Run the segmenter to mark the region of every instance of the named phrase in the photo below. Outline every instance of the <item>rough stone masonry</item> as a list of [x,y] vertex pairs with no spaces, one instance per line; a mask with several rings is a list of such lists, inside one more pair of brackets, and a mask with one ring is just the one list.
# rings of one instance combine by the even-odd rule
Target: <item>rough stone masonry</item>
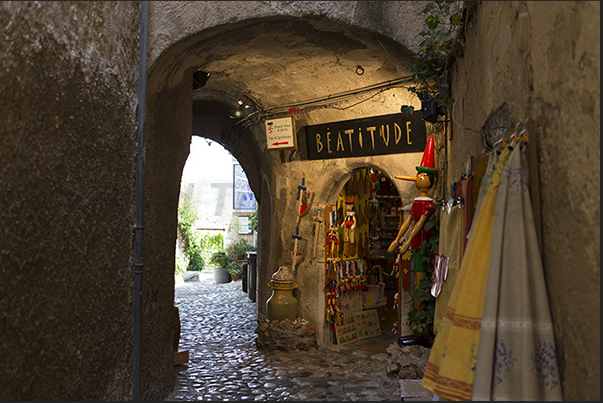
[[259,315],[258,322],[258,326],[255,332],[259,335],[256,340],[256,344],[259,349],[288,351],[293,350],[305,350],[316,347],[315,326],[310,322],[301,318],[298,318],[292,321],[289,319],[271,321],[263,315]]

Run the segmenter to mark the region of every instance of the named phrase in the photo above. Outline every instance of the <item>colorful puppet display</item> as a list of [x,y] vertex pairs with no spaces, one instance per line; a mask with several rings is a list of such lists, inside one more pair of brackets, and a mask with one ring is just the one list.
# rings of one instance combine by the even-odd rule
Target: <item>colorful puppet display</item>
[[[414,270],[414,282],[418,283],[421,278],[425,278],[427,269],[421,256],[420,247],[422,242],[429,239],[432,235],[432,231],[425,230],[424,225],[427,220],[435,211],[434,200],[426,193],[435,186],[437,171],[434,160],[434,140],[432,135],[428,140],[420,166],[416,167],[418,174],[415,176],[409,176],[405,175],[395,176],[396,179],[414,181],[416,188],[420,191],[419,196],[415,198],[408,216],[400,228],[396,237],[389,247],[387,252],[392,253],[399,248],[398,254],[403,255],[410,249],[412,266],[411,275]],[[409,228],[412,222],[414,223],[408,240],[403,237]]]

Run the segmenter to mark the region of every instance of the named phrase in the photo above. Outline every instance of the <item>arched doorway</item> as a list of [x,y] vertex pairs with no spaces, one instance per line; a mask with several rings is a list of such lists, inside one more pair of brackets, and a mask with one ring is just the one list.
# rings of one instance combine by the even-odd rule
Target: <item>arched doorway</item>
[[[220,144],[207,138],[193,135],[191,139],[190,152],[183,170],[180,189],[178,223],[179,230],[176,251],[176,282],[196,278],[201,274],[212,273],[211,257],[216,252],[224,251],[234,262],[227,270],[234,280],[240,279],[246,262],[246,252],[255,250],[257,233],[251,225],[250,219],[256,212],[256,201],[254,193],[250,188],[246,174],[237,159]],[[193,273],[199,270],[203,273]]]
[[387,251],[396,236],[404,215],[404,207],[408,201],[401,197],[396,187],[385,172],[376,168],[368,167],[356,170],[338,193],[336,202],[325,206],[326,229],[325,308],[327,320],[331,326],[331,341],[336,344],[353,346],[374,351],[383,351],[400,336],[405,334],[406,311],[404,305],[405,298],[397,255]]

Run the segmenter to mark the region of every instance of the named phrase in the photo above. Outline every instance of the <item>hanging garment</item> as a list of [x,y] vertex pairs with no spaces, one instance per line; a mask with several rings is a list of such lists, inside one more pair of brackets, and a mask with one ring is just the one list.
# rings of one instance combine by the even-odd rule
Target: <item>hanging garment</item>
[[488,164],[485,172],[481,178],[480,182],[479,191],[477,198],[477,204],[476,209],[472,223],[470,228],[467,234],[467,243],[468,243],[474,228],[477,220],[476,217],[478,216],[489,185],[490,185],[492,179],[492,175],[496,168],[500,157],[499,153],[496,151],[491,152],[487,162]]
[[470,177],[462,180],[462,190],[460,195],[463,200],[464,205],[463,226],[463,247],[461,257],[464,252],[468,240],[467,237],[474,216],[473,193],[473,178]]
[[517,401],[536,400],[562,400],[562,393],[558,370],[554,336],[546,288],[528,186],[528,175],[525,148],[516,145],[503,172],[496,202],[490,262],[482,320],[472,399],[477,400],[513,400]]
[[472,198],[474,206],[473,215],[476,216],[477,214],[477,205],[479,202],[479,196],[481,192],[483,196],[482,189],[483,179],[492,164],[492,158],[495,153],[490,153],[479,161],[475,168],[472,181]]
[[510,152],[506,147],[499,157],[482,201],[479,213],[461,265],[461,269],[440,326],[439,332],[434,341],[422,381],[423,387],[444,398],[455,400],[471,400],[472,391],[487,277],[489,264],[493,216],[497,191],[502,171]]
[[465,207],[462,203],[451,207],[450,212],[445,205],[440,212],[439,237],[439,253],[448,258],[447,274],[442,280],[441,289],[440,294],[436,297],[434,319],[434,332],[438,334],[440,325],[446,309],[460,269],[462,248],[463,244],[463,219]]

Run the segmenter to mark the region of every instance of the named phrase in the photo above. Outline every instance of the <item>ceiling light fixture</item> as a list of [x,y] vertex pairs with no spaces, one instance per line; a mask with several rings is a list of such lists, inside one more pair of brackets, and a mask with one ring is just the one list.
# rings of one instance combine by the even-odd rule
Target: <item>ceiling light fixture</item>
[[252,110],[252,106],[250,104],[250,100],[246,97],[244,101],[238,100],[237,103],[238,106],[230,111],[229,116],[233,119],[242,119],[248,116]]

